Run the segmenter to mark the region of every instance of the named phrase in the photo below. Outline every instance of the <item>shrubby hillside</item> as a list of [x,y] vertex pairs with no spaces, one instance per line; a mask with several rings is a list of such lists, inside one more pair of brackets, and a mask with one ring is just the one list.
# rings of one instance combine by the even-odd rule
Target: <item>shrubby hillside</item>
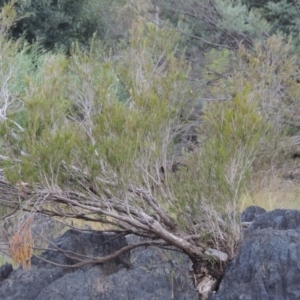
[[[212,286],[219,280],[227,263],[235,256],[241,237],[240,210],[247,205],[258,203],[266,208],[285,206],[297,207],[296,165],[298,156],[299,106],[300,92],[298,58],[299,37],[297,31],[299,5],[297,1],[274,1],[264,2],[221,0],[209,1],[134,1],[54,0],[34,1],[21,0],[12,2],[1,1],[0,30],[0,113],[1,208],[2,225],[13,224],[14,234],[10,239],[11,257],[17,263],[26,263],[31,254],[32,237],[29,231],[30,216],[21,224],[22,212],[42,213],[79,226],[86,222],[107,230],[119,230],[126,234],[131,233],[151,239],[154,245],[174,246],[188,255],[193,264],[195,275],[204,271],[212,277]],[[277,190],[287,195],[285,204],[274,196]]]

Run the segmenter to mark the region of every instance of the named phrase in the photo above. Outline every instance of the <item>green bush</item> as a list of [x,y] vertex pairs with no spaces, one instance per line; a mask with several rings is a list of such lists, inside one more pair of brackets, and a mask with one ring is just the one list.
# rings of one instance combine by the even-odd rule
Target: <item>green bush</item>
[[292,40],[293,47],[292,50],[295,54],[299,48],[300,42],[299,29],[299,11],[300,7],[297,1],[286,0],[264,1],[260,2],[248,0],[242,1],[250,8],[249,12],[254,11],[257,13],[266,21],[267,21],[270,27],[269,34],[275,34],[280,35],[287,40]]
[[95,32],[98,37],[111,44],[123,34],[118,25],[118,10],[124,6],[126,2],[125,0],[104,1],[86,0],[66,0],[62,1],[52,0],[35,0],[31,1],[27,0],[18,0],[15,5],[18,17],[14,26],[11,31],[11,35],[15,38],[25,36],[26,40],[30,43],[38,41],[45,49],[61,48],[68,52],[73,42],[78,41],[84,48],[88,47],[90,40]]
[[[207,65],[216,73],[223,69],[220,62],[224,62],[225,66],[231,62],[234,69],[232,76],[223,77],[208,87],[207,93],[214,97],[224,95],[226,100],[206,103],[202,117],[197,119],[197,142],[192,149],[184,146],[177,152],[178,137],[189,122],[196,122],[190,118],[198,99],[187,79],[188,66],[176,50],[179,37],[175,30],[168,26],[159,29],[143,19],[139,19],[132,25],[130,46],[115,56],[100,42],[94,39],[89,52],[83,51],[75,44],[71,50],[69,58],[61,54],[41,54],[37,61],[39,65],[23,76],[24,87],[20,97],[23,104],[23,123],[16,125],[20,117],[19,112],[12,112],[9,117],[13,122],[4,121],[3,128],[5,149],[10,149],[11,163],[6,166],[6,176],[12,182],[25,182],[33,185],[37,184],[64,191],[70,190],[87,195],[92,194],[100,199],[108,197],[115,210],[125,203],[134,214],[146,213],[150,216],[157,214],[152,206],[127,192],[130,186],[144,187],[156,200],[161,209],[169,212],[181,232],[198,235],[200,240],[233,255],[240,234],[237,214],[239,197],[247,185],[254,165],[259,159],[273,131],[271,120],[273,113],[267,108],[275,95],[274,85],[280,83],[288,86],[293,63],[285,46],[280,46],[275,38],[268,40],[268,52],[258,45],[255,53],[241,47],[236,58],[227,49],[220,53],[207,54]],[[278,60],[272,66],[268,60],[272,52],[272,58],[285,57],[284,63]],[[180,160],[177,170],[173,168],[173,162]],[[124,212],[120,210],[116,219],[122,218]],[[274,72],[279,70],[281,74],[274,77]],[[104,213],[110,214],[109,205]]]

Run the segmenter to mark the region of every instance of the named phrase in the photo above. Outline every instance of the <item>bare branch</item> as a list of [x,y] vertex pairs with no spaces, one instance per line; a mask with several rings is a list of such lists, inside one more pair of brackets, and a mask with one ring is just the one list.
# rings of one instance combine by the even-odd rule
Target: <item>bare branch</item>
[[129,186],[129,191],[141,197],[145,200],[146,200],[149,205],[154,208],[154,209],[166,225],[170,227],[171,228],[175,228],[175,224],[173,220],[169,217],[168,217],[166,213],[163,209],[158,203],[157,200],[146,191],[142,189],[133,186]]
[[[174,245],[183,251],[191,258],[202,257],[207,247],[198,242],[196,247],[193,243],[188,242],[188,240],[177,235],[166,229],[156,220],[152,217],[141,211],[140,212],[136,211],[136,216],[134,219],[125,209],[124,214],[115,212],[112,210],[105,207],[98,198],[90,198],[81,193],[71,192],[64,193],[47,190],[40,187],[34,189],[30,186],[26,186],[26,189],[22,193],[22,198],[24,203],[21,209],[27,209],[31,206],[37,206],[36,211],[40,211],[47,214],[55,216],[66,216],[66,215],[57,211],[47,211],[43,209],[38,209],[37,203],[38,205],[39,198],[44,203],[60,203],[74,207],[78,207],[85,210],[91,214],[102,215],[110,217],[121,222],[125,230],[142,235],[144,233],[151,236],[157,237],[171,245]],[[157,201],[149,196],[144,190],[131,187],[130,186],[131,191],[136,193],[145,199],[154,208],[159,208]],[[2,179],[0,182],[0,192],[4,195],[8,188],[16,198],[20,192],[17,187],[11,186],[7,181]],[[12,203],[20,209],[20,202],[12,199]],[[170,221],[166,215],[162,215],[167,225]],[[217,255],[212,254],[216,259],[220,259],[219,254]],[[70,217],[75,217],[79,214],[69,214]],[[79,218],[85,218],[83,212]],[[174,229],[174,223],[169,224],[172,225]],[[99,263],[103,262],[99,259]]]

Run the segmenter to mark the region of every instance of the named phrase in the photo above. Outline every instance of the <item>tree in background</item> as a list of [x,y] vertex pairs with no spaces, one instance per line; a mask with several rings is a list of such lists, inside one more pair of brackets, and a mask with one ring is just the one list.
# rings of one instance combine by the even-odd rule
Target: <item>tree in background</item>
[[[28,42],[38,41],[48,50],[57,47],[61,47],[68,51],[72,43],[76,41],[87,49],[90,40],[94,33],[105,43],[115,48],[120,40],[128,41],[128,32],[132,20],[138,14],[142,14],[158,25],[162,25],[166,20],[175,26],[179,25],[178,29],[182,34],[181,41],[182,45],[187,47],[187,54],[192,60],[199,59],[204,51],[213,48],[237,49],[241,42],[250,48],[256,42],[264,39],[272,34],[279,34],[287,38],[293,38],[293,43],[297,48],[299,38],[297,29],[300,9],[296,1],[275,1],[261,2],[228,0],[224,1],[196,1],[192,0],[186,1],[177,0],[157,2],[125,0],[104,1],[88,0],[81,1],[77,0],[65,0],[61,1],[51,0],[36,1],[20,0],[15,4],[19,19],[16,23],[12,33],[15,38],[25,35]],[[8,1],[1,0],[0,5]]]
[[76,41],[80,43],[83,47],[87,47],[92,36],[96,33],[100,39],[107,40],[108,43],[121,37],[125,34],[120,28],[118,22],[118,9],[125,5],[126,1],[124,0],[105,1],[85,0],[81,1],[77,0],[66,0],[62,1],[52,0],[45,0],[41,1],[37,0],[30,1],[26,0],[20,0],[15,3],[15,8],[20,19],[16,21],[11,33],[14,38],[25,36],[26,40],[31,43],[37,41],[48,50],[55,48],[62,48],[68,51],[72,43]]
[[250,8],[248,9],[255,11],[261,15],[270,25],[270,34],[277,34],[283,36],[286,40],[291,39],[293,44],[293,51],[297,51],[299,47],[300,43],[299,36],[299,27],[300,23],[299,19],[300,15],[300,5],[299,1],[293,0],[286,0],[264,1],[260,1],[244,0],[243,2]]

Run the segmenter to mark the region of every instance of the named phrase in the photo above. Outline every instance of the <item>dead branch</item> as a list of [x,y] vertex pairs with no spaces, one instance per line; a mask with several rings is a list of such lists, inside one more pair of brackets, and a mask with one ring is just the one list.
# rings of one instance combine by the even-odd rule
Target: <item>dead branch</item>
[[173,229],[174,227],[175,229],[175,224],[173,220],[169,217],[168,218],[167,214],[157,201],[151,194],[144,190],[133,186],[129,186],[129,191],[139,196],[147,202],[157,213],[166,225]]
[[[170,227],[174,229],[176,224],[165,214],[159,206],[157,201],[142,189],[131,186],[129,190],[137,194],[148,202],[150,206],[159,211],[161,217],[164,221],[160,223],[155,218],[136,208],[131,208],[128,210],[119,205],[113,204],[109,207],[98,198],[94,196],[91,197],[79,192],[70,191],[64,192],[58,190],[54,191],[38,186],[35,187],[27,185],[22,194],[20,203],[20,192],[18,187],[10,184],[4,179],[3,173],[0,182],[0,193],[8,197],[8,201],[14,206],[21,209],[28,210],[31,208],[49,215],[63,217],[67,215],[57,208],[57,204],[62,204],[73,209],[78,208],[82,210],[81,214],[76,213],[67,213],[68,217],[79,217],[84,219],[86,214],[93,214],[99,216],[111,217],[112,219],[117,220],[116,224],[125,230],[129,230],[134,234],[141,235],[145,234],[154,236],[165,241],[169,244],[177,247],[186,253],[190,258],[195,259],[203,256],[205,251],[207,250],[205,246],[197,242],[197,246],[193,243],[184,238],[179,237],[174,230],[170,230]],[[43,208],[38,204],[41,202],[46,205],[53,204],[57,209],[52,211]],[[221,255],[211,255],[219,260]],[[167,225],[169,229],[165,229],[163,225]],[[112,204],[112,199],[109,200]],[[100,218],[101,222],[104,219]]]

